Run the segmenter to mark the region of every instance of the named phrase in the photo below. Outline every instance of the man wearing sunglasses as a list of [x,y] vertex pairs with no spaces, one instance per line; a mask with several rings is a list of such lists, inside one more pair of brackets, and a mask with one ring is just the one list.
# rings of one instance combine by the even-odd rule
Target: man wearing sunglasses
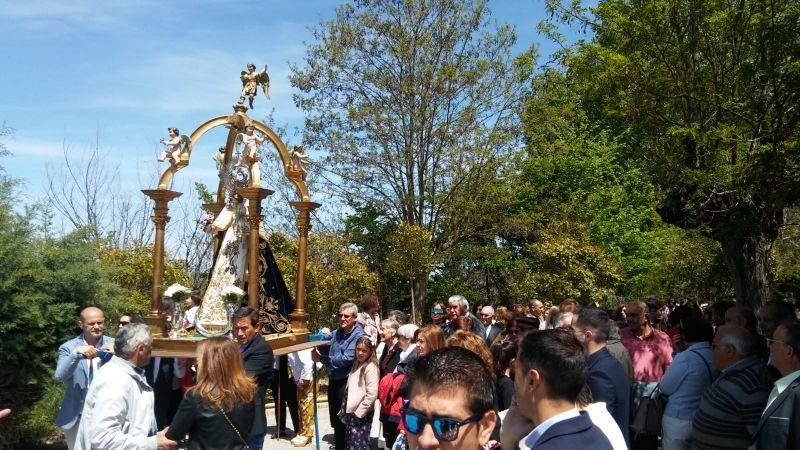
[[329,347],[315,348],[312,352],[312,361],[321,362],[326,365],[329,378],[328,394],[329,414],[330,423],[334,429],[335,447],[338,450],[347,448],[345,437],[345,426],[337,415],[342,405],[349,373],[355,359],[356,344],[358,340],[364,333],[363,328],[355,321],[358,314],[358,307],[352,303],[345,303],[340,306],[339,313],[339,327],[332,333],[332,341]]
[[800,448],[800,384],[800,323],[794,319],[777,326],[771,338],[766,338],[769,346],[772,365],[779,370],[782,377],[776,381],[768,397],[765,409],[756,428],[755,439],[756,449],[761,450],[784,449],[796,449]]
[[477,450],[483,448],[488,443],[497,418],[494,408],[496,394],[490,371],[484,362],[473,352],[459,347],[447,347],[432,352],[418,359],[414,367],[414,376],[410,389],[409,400],[401,412],[404,427],[407,433],[408,446],[411,450],[422,449],[454,449]]
[[578,412],[576,402],[586,380],[587,364],[581,344],[570,331],[559,329],[550,329],[526,334],[522,339],[516,363],[514,383],[515,387],[515,401],[506,414],[501,432],[501,440],[503,449],[570,450],[582,449],[603,450],[613,450],[612,444],[600,429],[594,425],[586,412]]

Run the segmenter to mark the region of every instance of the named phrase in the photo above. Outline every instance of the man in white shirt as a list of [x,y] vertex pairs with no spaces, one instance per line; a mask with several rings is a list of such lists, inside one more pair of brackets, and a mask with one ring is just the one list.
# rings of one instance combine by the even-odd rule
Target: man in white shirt
[[569,450],[584,448],[595,450],[613,450],[612,444],[600,429],[594,425],[586,412],[580,412],[575,406],[586,379],[587,366],[582,345],[570,331],[553,329],[524,334],[516,362],[514,383],[516,403],[510,408],[502,425],[501,437],[502,447],[506,449]]
[[163,431],[158,434],[155,420],[153,391],[146,380],[143,367],[147,365],[151,357],[152,339],[148,326],[144,324],[131,324],[121,328],[116,335],[114,344],[115,356],[98,371],[87,395],[79,428],[76,449],[83,450],[117,450],[121,449],[144,450],[177,450],[177,442],[167,439]]

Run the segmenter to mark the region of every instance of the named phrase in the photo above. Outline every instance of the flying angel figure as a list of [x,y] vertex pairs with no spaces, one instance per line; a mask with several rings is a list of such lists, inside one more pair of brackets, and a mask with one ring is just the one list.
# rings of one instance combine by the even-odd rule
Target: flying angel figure
[[269,91],[270,85],[270,79],[268,73],[268,67],[266,64],[262,72],[256,72],[256,68],[254,64],[251,63],[247,65],[247,71],[242,71],[240,76],[243,86],[239,101],[239,103],[244,103],[245,97],[248,97],[250,109],[253,109],[253,99],[257,94],[258,86],[260,85],[264,94],[268,100],[271,99]]

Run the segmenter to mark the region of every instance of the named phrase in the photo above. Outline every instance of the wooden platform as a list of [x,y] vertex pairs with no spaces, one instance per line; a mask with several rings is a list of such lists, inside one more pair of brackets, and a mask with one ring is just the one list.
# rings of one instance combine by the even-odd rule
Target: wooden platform
[[[192,358],[196,357],[197,345],[205,338],[199,337],[184,337],[175,339],[163,338],[154,338],[152,356],[179,358]],[[303,349],[323,345],[322,343],[308,342],[308,332],[298,333],[268,334],[263,336],[275,353],[276,355],[289,353]],[[295,350],[279,353],[280,349],[294,347]],[[299,346],[306,343],[311,344],[318,344],[305,347]]]

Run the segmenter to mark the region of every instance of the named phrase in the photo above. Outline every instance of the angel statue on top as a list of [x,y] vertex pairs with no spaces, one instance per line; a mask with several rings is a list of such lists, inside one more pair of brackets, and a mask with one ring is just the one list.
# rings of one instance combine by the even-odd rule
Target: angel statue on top
[[177,164],[180,160],[180,155],[184,150],[188,148],[190,141],[188,137],[184,135],[180,135],[178,128],[174,127],[169,127],[168,130],[169,138],[167,139],[161,138],[159,142],[167,148],[162,152],[158,158],[158,162],[162,162],[169,156],[171,164]]
[[249,233],[246,204],[242,196],[238,194],[232,194],[224,208],[211,224],[206,227],[206,231],[214,233],[219,232],[224,232],[218,256],[214,264],[208,286],[204,294],[200,308],[197,313],[195,322],[197,330],[205,336],[221,335],[228,331],[229,325],[226,308],[226,291],[230,286],[243,287],[246,265],[247,245]]
[[263,71],[257,72],[254,64],[251,63],[247,65],[247,71],[242,71],[240,76],[243,86],[240,97],[239,103],[243,104],[246,97],[248,98],[250,109],[253,109],[253,99],[257,94],[258,86],[260,85],[267,99],[271,99],[269,91],[270,85],[270,81],[268,73],[268,67],[266,64]]

